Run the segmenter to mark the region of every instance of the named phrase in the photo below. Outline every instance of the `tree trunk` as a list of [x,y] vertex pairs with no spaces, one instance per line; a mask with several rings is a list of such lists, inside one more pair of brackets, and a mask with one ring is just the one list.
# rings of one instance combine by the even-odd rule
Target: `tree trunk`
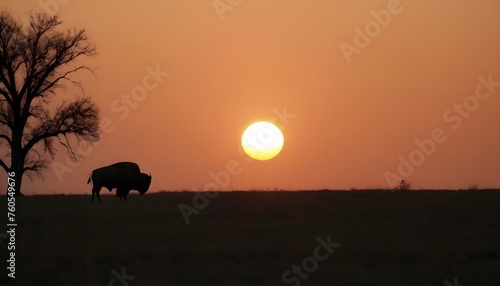
[[21,186],[24,170],[24,164],[25,156],[23,155],[21,142],[22,134],[22,129],[18,128],[15,128],[13,134],[11,149],[12,150],[11,155],[11,164],[10,171],[15,173],[14,177],[15,183],[15,196],[24,196],[21,192]]
[[24,159],[19,159],[19,156],[14,156],[14,154],[12,154],[12,161],[10,171],[15,173],[14,177],[15,183],[15,188],[14,186],[15,192],[14,196],[23,196],[21,189],[22,178],[23,178]]
[[[24,196],[21,191],[21,185],[23,177],[23,172],[21,171],[16,171],[15,176],[15,184],[16,182],[15,189],[15,194],[13,194],[17,197],[22,196]],[[22,171],[22,168],[21,169]]]

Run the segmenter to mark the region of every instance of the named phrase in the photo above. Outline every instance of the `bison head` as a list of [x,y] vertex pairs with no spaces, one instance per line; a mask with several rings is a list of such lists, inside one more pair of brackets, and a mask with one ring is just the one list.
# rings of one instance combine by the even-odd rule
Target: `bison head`
[[144,173],[141,173],[139,178],[138,187],[137,189],[141,195],[142,195],[148,191],[152,178],[152,176]]

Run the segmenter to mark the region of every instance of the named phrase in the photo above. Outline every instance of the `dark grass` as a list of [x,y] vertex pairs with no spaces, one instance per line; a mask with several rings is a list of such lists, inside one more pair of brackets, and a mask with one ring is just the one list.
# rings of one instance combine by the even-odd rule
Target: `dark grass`
[[[457,276],[460,286],[500,285],[500,191],[417,191],[407,192],[373,191],[337,192],[318,191],[314,192],[240,192],[222,193],[197,215],[190,216],[191,223],[186,225],[178,209],[180,203],[192,204],[194,193],[164,193],[141,196],[130,195],[128,201],[119,201],[115,196],[102,196],[102,204],[91,203],[91,197],[62,195],[21,197],[17,201],[17,285],[107,285],[112,277],[111,270],[125,268],[128,275],[137,276],[127,285],[285,285],[281,279],[283,272],[312,254],[319,236],[325,239],[329,235],[341,245],[326,261],[320,262],[317,271],[299,285],[444,285],[443,279],[451,281]],[[5,273],[5,241],[2,241],[2,275]],[[3,211],[7,200],[2,196],[0,203]]]

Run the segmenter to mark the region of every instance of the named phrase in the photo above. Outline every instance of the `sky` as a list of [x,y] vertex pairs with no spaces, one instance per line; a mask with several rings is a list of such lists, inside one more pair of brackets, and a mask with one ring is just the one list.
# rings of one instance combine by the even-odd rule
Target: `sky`
[[[207,189],[216,187],[222,190],[282,190],[389,188],[404,178],[416,189],[467,189],[472,183],[481,188],[500,188],[500,2],[496,0],[442,0],[438,1],[384,0],[361,1],[343,0],[251,0],[184,1],[178,0],[144,1],[99,1],[51,0],[29,1],[0,0],[0,9],[8,9],[21,23],[29,11],[58,14],[63,22],[60,29],[83,28],[97,50],[97,55],[84,63],[96,68],[95,75],[84,71],[75,75],[100,109],[105,128],[98,145],[81,145],[82,161],[72,163],[62,148],[42,180],[24,180],[22,191],[27,194],[90,194],[91,186],[86,184],[91,170],[120,161],[133,161],[153,177],[150,192]],[[258,121],[270,121],[280,128],[284,137],[284,145],[280,154],[268,161],[253,160],[241,151],[241,137],[247,126]],[[57,91],[58,95],[73,97],[83,95],[80,89],[69,86]]]

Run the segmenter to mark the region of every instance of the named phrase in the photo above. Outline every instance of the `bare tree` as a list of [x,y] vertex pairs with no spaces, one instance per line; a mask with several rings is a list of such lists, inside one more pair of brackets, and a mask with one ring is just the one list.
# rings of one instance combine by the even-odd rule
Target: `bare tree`
[[96,54],[94,45],[88,40],[84,30],[71,29],[63,32],[55,30],[61,23],[57,16],[42,14],[30,15],[30,23],[28,27],[22,27],[8,12],[4,11],[0,13],[0,146],[5,154],[0,160],[0,165],[7,172],[15,172],[15,195],[22,195],[21,190],[22,177],[25,173],[31,180],[35,174],[43,178],[42,172],[56,153],[59,142],[75,160],[78,155],[72,146],[81,139],[90,142],[98,141],[100,135],[99,126],[99,111],[89,97],[78,97],[71,101],[61,100],[59,104],[54,103],[54,98],[61,98],[56,91],[64,91],[65,84],[69,83],[81,87],[80,83],[72,79],[73,74],[81,70],[93,71],[86,65],[81,63],[80,58],[92,57]]

